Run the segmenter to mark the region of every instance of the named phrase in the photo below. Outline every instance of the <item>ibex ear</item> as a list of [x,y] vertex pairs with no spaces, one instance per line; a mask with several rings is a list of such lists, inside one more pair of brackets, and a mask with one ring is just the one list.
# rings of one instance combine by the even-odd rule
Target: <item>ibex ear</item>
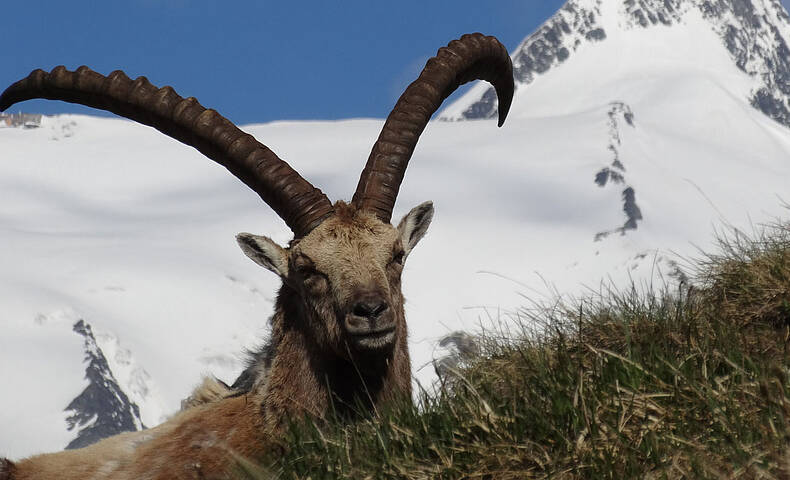
[[425,234],[431,222],[434,211],[433,205],[431,201],[427,201],[413,208],[408,214],[403,217],[398,226],[398,230],[400,234],[403,247],[406,255],[411,251],[418,242]]
[[236,237],[237,242],[245,254],[256,263],[273,272],[283,277],[287,277],[288,273],[288,258],[286,250],[280,246],[268,237],[255,235],[248,233],[239,233]]

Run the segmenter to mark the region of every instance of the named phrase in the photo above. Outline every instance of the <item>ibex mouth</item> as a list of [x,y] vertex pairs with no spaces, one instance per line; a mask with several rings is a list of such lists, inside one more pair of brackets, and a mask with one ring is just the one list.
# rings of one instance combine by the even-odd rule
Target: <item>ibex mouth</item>
[[392,310],[383,296],[377,293],[364,292],[355,299],[353,306],[344,318],[344,327],[354,347],[359,350],[376,350],[391,347],[395,339],[396,324]]
[[389,346],[393,343],[395,336],[395,325],[374,330],[370,330],[363,332],[355,332],[351,334],[352,340],[356,347],[369,350],[381,349]]

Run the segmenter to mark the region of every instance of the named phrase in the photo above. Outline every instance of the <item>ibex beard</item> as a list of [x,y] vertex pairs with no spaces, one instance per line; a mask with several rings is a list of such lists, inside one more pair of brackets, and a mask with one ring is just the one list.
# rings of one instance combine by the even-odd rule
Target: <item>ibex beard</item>
[[425,233],[434,214],[430,201],[414,207],[395,227],[389,223],[402,179],[420,134],[438,107],[460,84],[480,78],[491,83],[497,91],[500,127],[507,114],[514,90],[511,60],[506,50],[495,38],[472,33],[450,43],[431,58],[417,80],[410,84],[389,115],[367,161],[351,203],[332,202],[269,149],[213,110],[203,108],[194,98],[181,98],[171,87],[155,88],[143,76],[133,81],[119,70],[105,77],[83,66],[73,72],[58,66],[49,73],[38,69],[0,94],[0,111],[31,98],[57,99],[108,110],[154,128],[193,147],[219,163],[256,192],[282,218],[295,234],[288,246],[281,246],[267,237],[242,232],[236,238],[244,253],[258,264],[278,275],[282,282],[271,321],[271,341],[252,356],[250,364],[231,387],[210,379],[192,395],[181,412],[153,429],[117,435],[82,449],[36,456],[14,463],[0,458],[0,479],[126,479],[229,478],[237,458],[254,459],[277,450],[288,422],[307,417],[319,423],[332,413],[347,422],[411,397],[411,376],[401,279],[405,259]]

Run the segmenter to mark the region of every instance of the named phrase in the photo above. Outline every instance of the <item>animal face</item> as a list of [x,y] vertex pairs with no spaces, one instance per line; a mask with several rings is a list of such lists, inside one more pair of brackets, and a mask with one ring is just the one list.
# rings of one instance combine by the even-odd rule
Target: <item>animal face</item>
[[433,206],[429,201],[416,207],[403,218],[397,228],[376,218],[373,214],[356,209],[353,205],[337,202],[334,207],[335,214],[328,218],[303,238],[294,240],[288,248],[281,247],[269,238],[246,233],[238,234],[237,239],[244,253],[258,264],[276,273],[282,278],[285,287],[297,293],[308,320],[310,333],[319,344],[344,357],[355,353],[372,354],[391,351],[395,344],[406,336],[401,287],[401,275],[406,257],[426,232],[433,215]]

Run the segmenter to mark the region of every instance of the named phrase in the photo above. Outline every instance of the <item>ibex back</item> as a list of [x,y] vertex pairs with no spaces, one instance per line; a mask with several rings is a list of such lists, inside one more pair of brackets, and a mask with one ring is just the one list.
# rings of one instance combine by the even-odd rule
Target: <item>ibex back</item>
[[396,103],[373,147],[351,202],[332,202],[269,149],[216,112],[202,107],[194,98],[183,99],[171,87],[155,88],[143,76],[133,81],[119,70],[106,77],[82,66],[73,73],[60,66],[48,73],[38,69],[8,88],[0,97],[0,112],[15,103],[34,98],[56,99],[104,109],[150,126],[193,147],[222,165],[257,193],[290,226],[295,238],[285,247],[266,237],[242,232],[236,239],[247,257],[280,276],[282,283],[275,306],[270,343],[254,356],[249,366],[231,387],[211,382],[212,392],[156,428],[114,436],[82,449],[36,456],[13,463],[0,459],[0,479],[129,479],[228,478],[237,458],[256,458],[271,449],[281,437],[288,419],[309,416],[319,421],[332,412],[348,420],[399,400],[411,400],[411,376],[400,274],[407,256],[426,232],[434,211],[430,201],[413,208],[395,227],[389,222],[401,182],[419,137],[433,113],[459,85],[480,78],[493,84],[499,100],[499,126],[503,124],[514,93],[512,66],[506,49],[494,38],[472,33],[440,49]]

